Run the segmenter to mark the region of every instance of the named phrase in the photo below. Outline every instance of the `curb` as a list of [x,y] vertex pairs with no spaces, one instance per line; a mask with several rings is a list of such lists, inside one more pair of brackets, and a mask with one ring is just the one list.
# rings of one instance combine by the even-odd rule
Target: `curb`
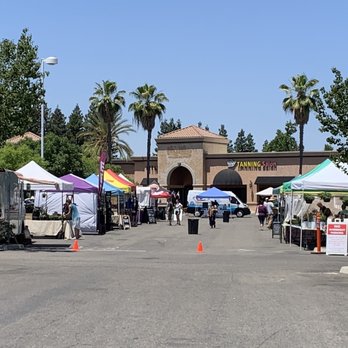
[[343,266],[342,268],[341,266],[340,273],[344,274],[348,274],[348,266]]
[[0,247],[0,251],[13,250],[23,250],[25,249],[23,244],[4,244],[6,245],[1,245]]

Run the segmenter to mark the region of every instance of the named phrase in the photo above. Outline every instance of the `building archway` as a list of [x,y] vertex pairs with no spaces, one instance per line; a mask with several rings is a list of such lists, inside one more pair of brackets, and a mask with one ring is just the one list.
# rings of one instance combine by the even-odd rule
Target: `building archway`
[[175,168],[169,173],[167,183],[168,181],[168,189],[179,193],[181,202],[185,208],[187,205],[187,192],[193,188],[193,178],[191,173],[190,170],[183,166],[179,166]]
[[216,174],[216,175],[213,181],[213,186],[225,191],[231,191],[239,197],[243,202],[247,202],[247,196],[246,185],[243,185],[243,183],[241,177],[238,172],[232,169],[228,168],[223,170]]

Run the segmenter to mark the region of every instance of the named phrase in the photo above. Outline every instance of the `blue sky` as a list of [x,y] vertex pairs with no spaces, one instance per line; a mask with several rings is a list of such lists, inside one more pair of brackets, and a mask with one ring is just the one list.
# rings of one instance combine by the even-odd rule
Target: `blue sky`
[[[257,147],[261,152],[263,142],[274,138],[277,129],[284,130],[286,121],[292,119],[292,115],[283,112],[281,105],[284,95],[278,86],[283,83],[289,84],[292,76],[303,73],[320,81],[319,86],[329,87],[333,80],[332,67],[337,67],[347,78],[347,62],[348,2],[341,0],[332,1],[320,0],[267,1],[247,0],[242,1],[224,0],[207,1],[201,0],[142,0],[56,1],[22,1],[2,2],[0,17],[0,37],[17,41],[23,28],[27,27],[39,49],[39,57],[57,56],[60,64],[47,68],[51,74],[45,81],[47,103],[52,110],[58,105],[68,117],[77,103],[86,114],[96,83],[105,80],[116,81],[119,89],[127,90],[127,106],[133,101],[128,93],[145,83],[153,84],[169,98],[165,118],[180,119],[183,127],[201,122],[215,132],[224,124],[230,139],[234,140],[241,128],[253,135]],[[305,128],[305,150],[323,150],[326,136],[318,131],[320,125],[312,114]],[[146,133],[140,128],[137,133],[123,137],[132,147],[136,155],[146,155]],[[132,115],[125,108],[124,116],[132,124]],[[153,134],[157,137],[158,125]]]

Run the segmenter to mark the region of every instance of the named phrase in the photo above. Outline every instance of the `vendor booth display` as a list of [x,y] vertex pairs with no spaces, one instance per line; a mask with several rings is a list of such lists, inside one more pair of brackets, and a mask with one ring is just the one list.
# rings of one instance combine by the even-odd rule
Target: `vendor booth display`
[[35,192],[34,206],[35,207],[31,215],[27,214],[25,218],[24,225],[28,228],[31,235],[34,236],[58,235],[63,230],[62,207],[56,211],[50,212],[48,209],[49,192],[57,192],[61,195],[66,191],[74,191],[74,184],[63,180],[53,175],[33,161],[30,162],[16,171],[17,174],[23,183],[24,185],[23,189],[33,191]]
[[320,237],[322,244],[326,242],[326,234],[327,230],[328,216],[324,216],[322,207],[320,213],[317,205],[326,207],[322,202],[326,202],[334,198],[334,202],[330,205],[340,206],[338,203],[343,197],[348,195],[348,176],[342,168],[347,168],[346,164],[341,164],[337,165],[329,159],[327,159],[307,173],[297,177],[290,181],[286,182],[282,185],[283,197],[285,208],[285,216],[284,220],[285,234],[285,239],[290,242],[297,241],[301,247],[310,245],[313,247]]
[[68,174],[59,178],[64,181],[72,183],[75,189],[71,190],[64,190],[56,192],[45,191],[44,196],[39,194],[38,201],[39,207],[44,207],[48,215],[61,215],[63,206],[67,199],[73,197],[73,201],[77,205],[81,221],[81,232],[96,232],[97,230],[98,193],[98,188],[84,180],[84,179],[72,174]]
[[[100,207],[100,219],[105,220],[106,230],[112,229],[113,225],[120,228],[123,227],[123,221],[122,217],[124,212],[125,199],[126,199],[124,191],[114,186],[108,182],[104,180],[103,185],[103,191],[101,196]],[[97,186],[99,185],[99,178],[96,174],[92,174],[85,179],[90,183]]]

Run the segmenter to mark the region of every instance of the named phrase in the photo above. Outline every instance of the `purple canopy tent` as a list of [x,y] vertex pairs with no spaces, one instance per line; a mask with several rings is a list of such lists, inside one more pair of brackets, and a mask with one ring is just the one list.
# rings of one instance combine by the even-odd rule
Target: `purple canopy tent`
[[63,206],[67,198],[73,197],[73,201],[77,205],[80,216],[81,228],[81,232],[97,232],[97,223],[98,201],[98,187],[73,174],[68,174],[61,177],[60,179],[73,184],[74,188],[70,190],[57,191],[53,192],[47,190],[43,199],[45,200],[43,203],[49,215],[55,212],[61,214]]
[[77,176],[73,174],[68,174],[61,177],[59,178],[65,181],[70,182],[74,184],[74,192],[93,192],[97,193],[98,191],[98,187],[90,183],[84,179]]

